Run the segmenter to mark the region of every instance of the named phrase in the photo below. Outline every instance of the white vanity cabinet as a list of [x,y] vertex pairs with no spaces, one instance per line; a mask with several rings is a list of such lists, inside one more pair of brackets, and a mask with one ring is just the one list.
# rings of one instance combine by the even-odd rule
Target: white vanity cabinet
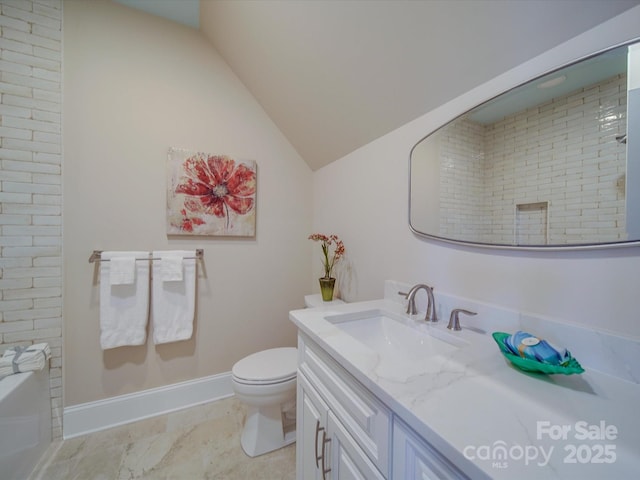
[[391,479],[404,480],[463,479],[467,477],[401,420],[322,349],[301,333],[298,338],[297,425],[297,480],[378,480]]
[[298,378],[298,395],[300,399],[298,415],[297,466],[297,478],[307,480],[352,479],[371,480],[384,480],[384,476],[380,473],[351,436],[304,376]]
[[387,408],[368,391],[361,386],[340,366],[316,345],[300,334],[298,347],[299,351],[297,422],[297,480],[326,480],[351,479],[382,480],[389,477],[390,459],[391,415]]

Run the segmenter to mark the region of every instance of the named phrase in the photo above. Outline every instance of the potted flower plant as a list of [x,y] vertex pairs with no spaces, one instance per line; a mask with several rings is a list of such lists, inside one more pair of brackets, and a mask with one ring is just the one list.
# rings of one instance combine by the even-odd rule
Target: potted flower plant
[[332,301],[334,288],[336,279],[331,276],[334,267],[336,263],[345,253],[345,248],[343,242],[334,234],[328,236],[323,234],[314,233],[307,238],[312,240],[321,242],[323,257],[322,261],[324,270],[324,277],[319,279],[322,296],[323,301]]

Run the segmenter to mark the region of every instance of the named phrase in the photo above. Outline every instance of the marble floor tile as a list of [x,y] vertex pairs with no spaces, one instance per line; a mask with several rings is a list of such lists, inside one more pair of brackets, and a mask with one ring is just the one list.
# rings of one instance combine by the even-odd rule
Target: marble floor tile
[[262,479],[293,480],[295,476],[295,444],[259,457],[251,458],[244,453],[240,445],[240,437],[246,410],[234,397],[222,400],[72,439],[55,442],[48,450],[40,464],[32,474],[29,480],[126,480],[137,479],[160,480],[197,480],[204,479],[227,480]]

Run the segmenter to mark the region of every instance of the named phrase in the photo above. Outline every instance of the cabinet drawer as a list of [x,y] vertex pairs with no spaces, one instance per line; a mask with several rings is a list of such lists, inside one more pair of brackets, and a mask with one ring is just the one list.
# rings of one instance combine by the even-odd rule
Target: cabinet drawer
[[327,403],[329,407],[373,463],[386,478],[389,474],[389,454],[391,430],[391,415],[388,409],[379,401],[342,367],[317,345],[304,336],[300,335],[299,340],[299,370],[307,376]]

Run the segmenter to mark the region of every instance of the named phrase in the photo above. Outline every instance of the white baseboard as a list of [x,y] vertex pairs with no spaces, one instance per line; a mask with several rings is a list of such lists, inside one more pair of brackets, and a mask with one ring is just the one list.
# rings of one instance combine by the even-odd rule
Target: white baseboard
[[220,374],[138,392],[64,408],[63,415],[63,438],[67,439],[144,419],[201,404],[225,398],[233,395],[231,379],[231,372]]

